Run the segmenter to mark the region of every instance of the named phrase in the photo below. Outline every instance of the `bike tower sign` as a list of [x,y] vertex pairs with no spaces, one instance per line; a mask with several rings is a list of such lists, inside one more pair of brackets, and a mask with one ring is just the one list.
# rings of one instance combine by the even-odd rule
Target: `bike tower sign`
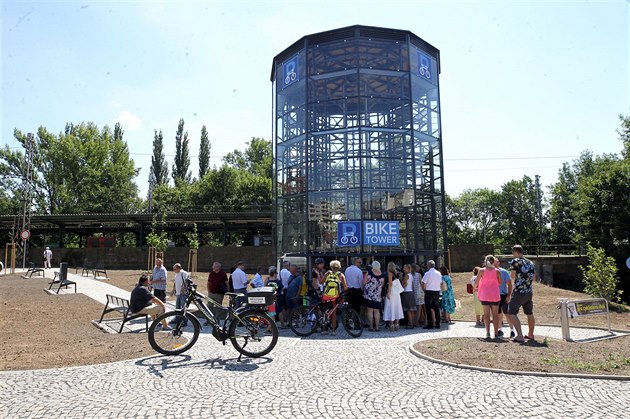
[[356,246],[360,244],[370,246],[400,246],[400,230],[398,221],[390,220],[370,220],[368,221],[349,221],[337,223],[337,246]]

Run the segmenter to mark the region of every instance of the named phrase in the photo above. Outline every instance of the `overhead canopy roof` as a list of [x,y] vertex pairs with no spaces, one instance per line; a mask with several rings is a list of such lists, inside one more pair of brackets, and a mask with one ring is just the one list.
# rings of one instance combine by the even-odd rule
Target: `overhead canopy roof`
[[[55,230],[62,226],[66,231],[79,230],[83,231],[94,230],[134,230],[141,226],[149,226],[153,221],[154,217],[158,220],[162,219],[162,214],[67,214],[49,215],[39,214],[31,216],[31,231],[39,231]],[[259,229],[270,230],[272,222],[272,212],[270,208],[252,211],[238,212],[210,212],[174,213],[166,215],[167,230],[196,223],[199,229]],[[0,215],[0,230],[10,231],[20,225],[21,217],[10,215]]]

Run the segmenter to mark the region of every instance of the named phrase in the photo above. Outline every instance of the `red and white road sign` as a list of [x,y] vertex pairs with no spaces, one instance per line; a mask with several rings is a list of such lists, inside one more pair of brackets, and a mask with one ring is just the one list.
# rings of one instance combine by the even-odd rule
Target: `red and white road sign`
[[23,240],[27,240],[29,239],[31,234],[29,230],[27,229],[25,229],[20,232],[20,236],[22,239]]

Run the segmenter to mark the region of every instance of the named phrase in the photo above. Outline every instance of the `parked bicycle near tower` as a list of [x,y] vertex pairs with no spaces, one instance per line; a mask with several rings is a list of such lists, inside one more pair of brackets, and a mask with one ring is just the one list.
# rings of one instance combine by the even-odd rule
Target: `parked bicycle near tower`
[[296,335],[304,337],[309,336],[319,330],[325,333],[335,331],[337,324],[333,322],[334,316],[338,317],[347,333],[354,338],[360,337],[363,331],[363,326],[359,314],[353,309],[348,304],[344,299],[347,294],[347,290],[338,295],[334,300],[324,301],[314,305],[309,305],[307,296],[302,299],[308,303],[294,307],[289,314],[289,327]]
[[[188,309],[193,303],[212,328],[212,335],[225,345],[228,338],[239,354],[251,357],[261,357],[272,351],[278,341],[278,330],[275,323],[265,312],[265,307],[273,303],[275,292],[271,287],[262,288],[251,290],[247,294],[237,293],[225,293],[230,299],[229,305],[225,307],[197,291],[197,288],[189,275],[184,279],[186,300],[184,306],[180,309],[165,313],[157,317],[150,326],[148,336],[151,347],[158,352],[167,355],[176,355],[185,352],[195,344],[200,334],[201,326],[199,319]],[[217,319],[206,303],[213,307],[215,311],[225,313],[223,322]],[[171,325],[170,329],[163,330],[158,327],[162,320],[166,320]],[[240,306],[241,301],[246,303]]]

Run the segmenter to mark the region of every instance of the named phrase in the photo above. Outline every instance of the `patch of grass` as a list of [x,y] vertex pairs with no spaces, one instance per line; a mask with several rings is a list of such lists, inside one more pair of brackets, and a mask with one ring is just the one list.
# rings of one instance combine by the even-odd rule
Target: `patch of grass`
[[609,308],[611,312],[626,313],[630,312],[630,306],[629,306],[622,304],[611,302],[609,304]]
[[541,360],[544,364],[551,365],[558,365],[562,364],[562,360],[557,357],[558,356],[553,355],[549,357],[547,357],[541,358]]
[[597,370],[597,365],[598,364],[594,363],[585,362],[573,359],[565,359],[567,360],[562,360],[563,363],[569,367],[573,369],[581,371],[586,370],[590,371],[593,370]]
[[543,342],[542,341],[542,346],[547,347],[549,347],[549,343],[548,336],[545,336]]
[[458,346],[455,345],[451,343],[447,343],[449,344],[443,345],[441,349],[448,353],[452,353],[457,351],[459,350]]

